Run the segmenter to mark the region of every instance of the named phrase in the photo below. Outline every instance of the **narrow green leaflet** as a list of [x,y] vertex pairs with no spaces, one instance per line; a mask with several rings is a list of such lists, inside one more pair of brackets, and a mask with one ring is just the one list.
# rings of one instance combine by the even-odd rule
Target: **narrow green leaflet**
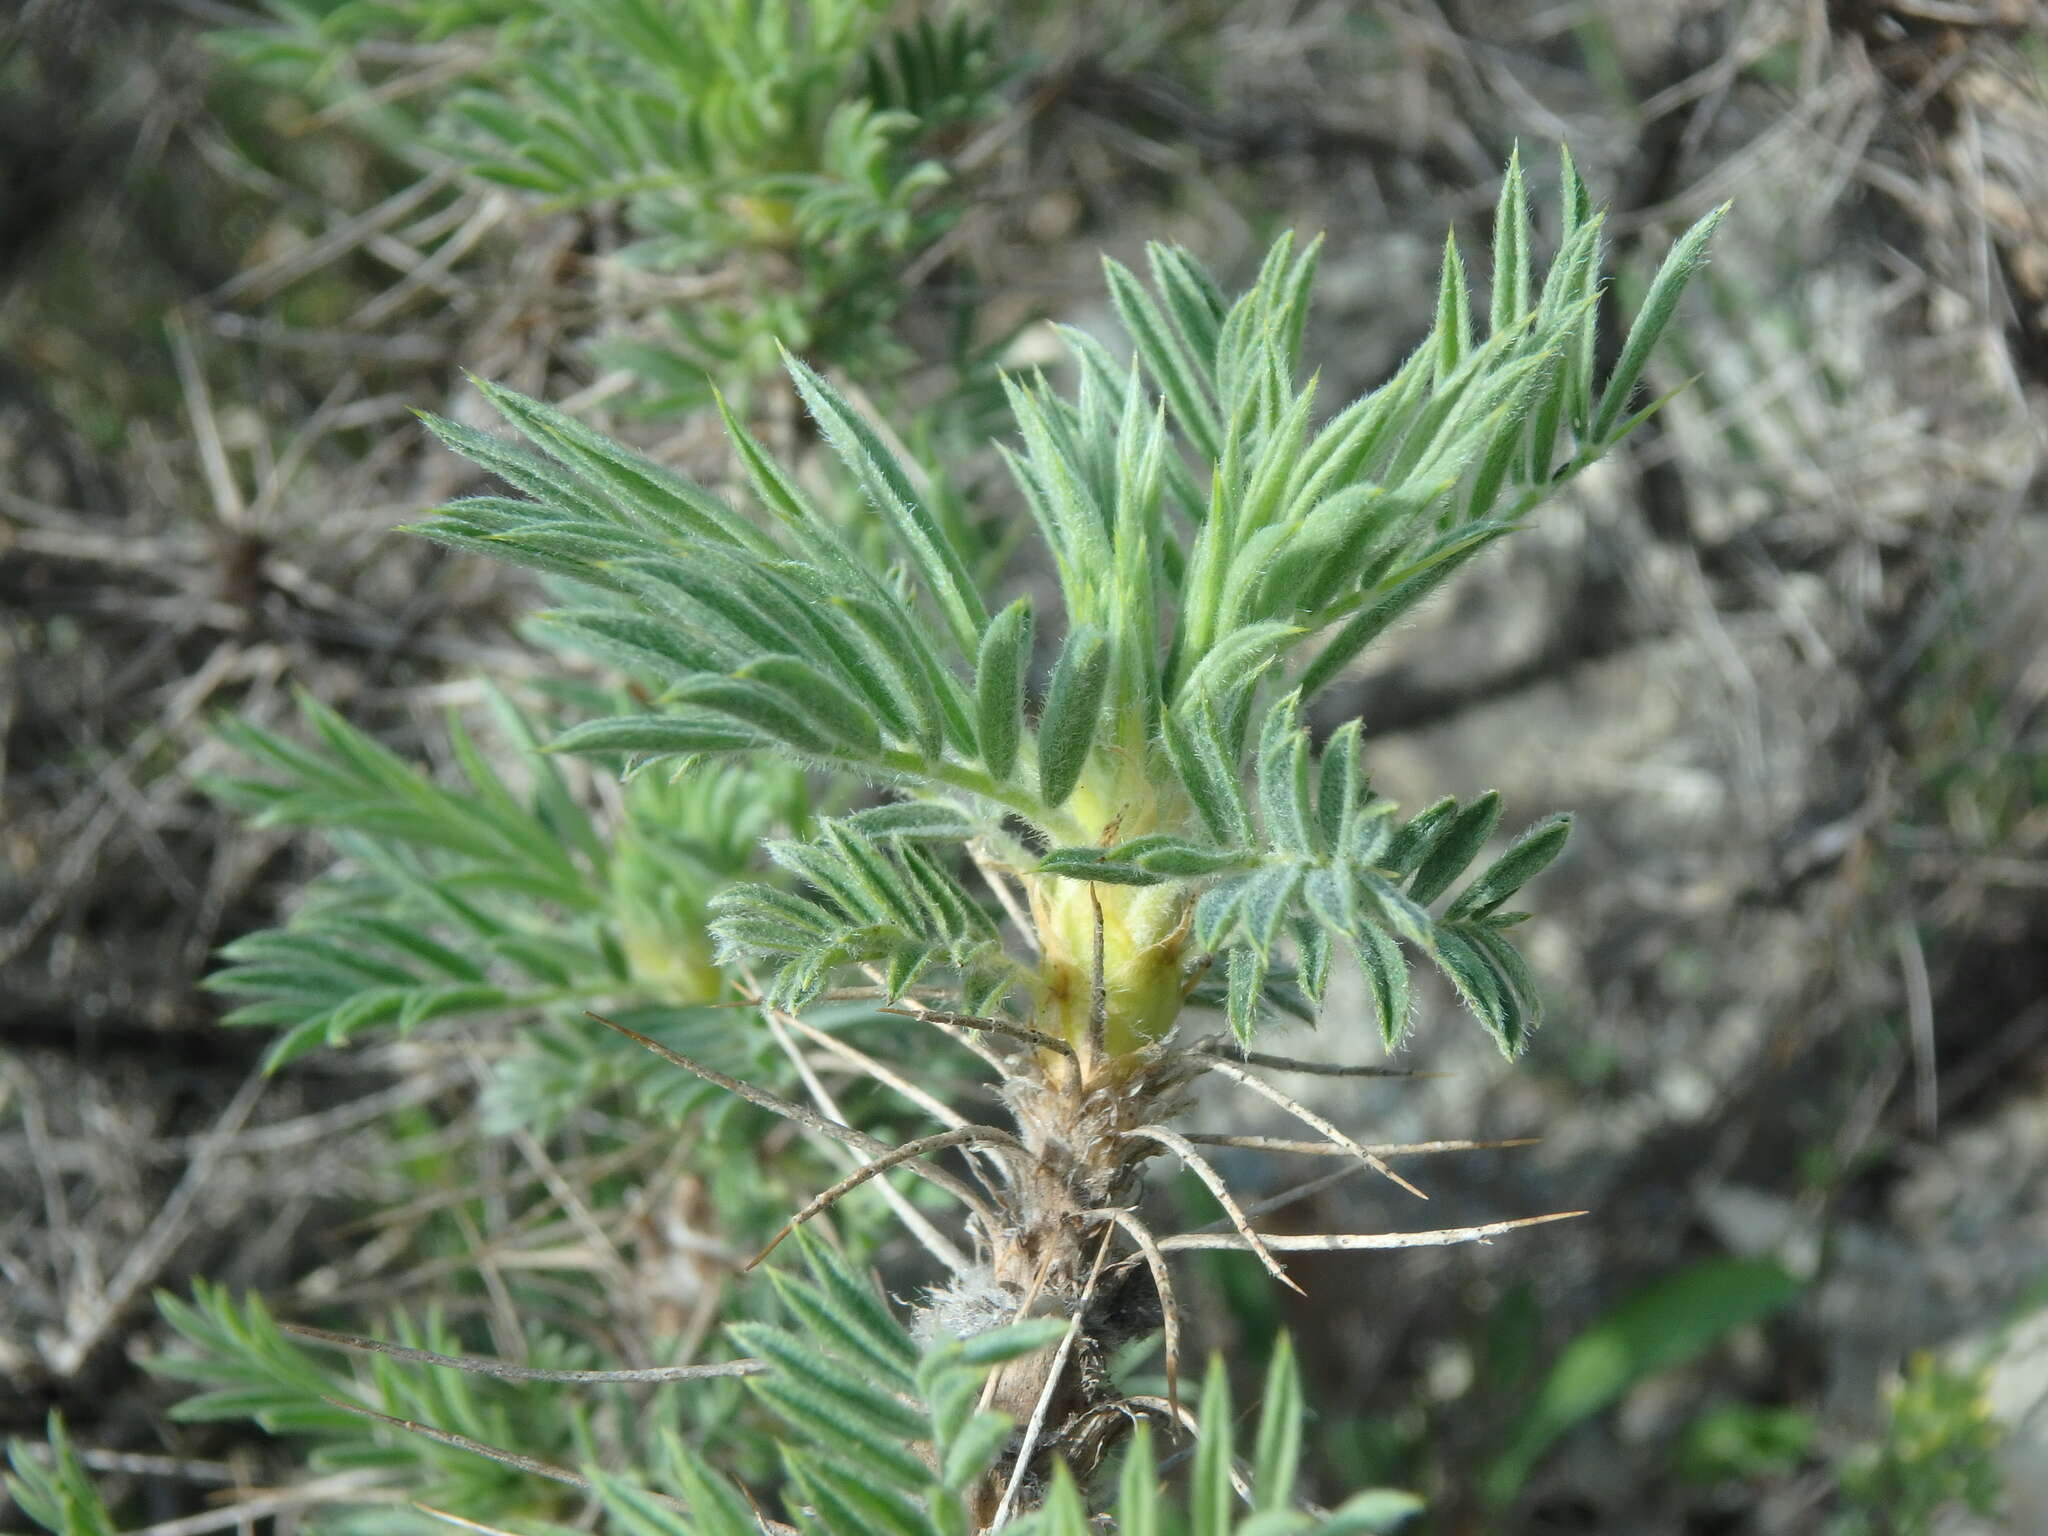
[[1109,641],[1100,631],[1085,627],[1070,634],[1052,674],[1037,737],[1040,800],[1050,809],[1064,803],[1080,778],[1099,725],[1109,672]]

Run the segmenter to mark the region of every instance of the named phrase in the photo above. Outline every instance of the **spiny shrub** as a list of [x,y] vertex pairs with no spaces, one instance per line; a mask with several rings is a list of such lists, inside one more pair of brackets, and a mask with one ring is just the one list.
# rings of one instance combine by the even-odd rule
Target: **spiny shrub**
[[[1436,967],[1507,1056],[1525,1049],[1540,1016],[1539,990],[1513,943],[1518,893],[1563,847],[1563,819],[1540,820],[1489,857],[1501,808],[1494,794],[1405,813],[1371,788],[1356,718],[1313,738],[1306,715],[1369,645],[1632,428],[1640,379],[1720,216],[1711,214],[1672,247],[1604,378],[1598,366],[1602,220],[1567,158],[1557,256],[1537,262],[1521,167],[1511,162],[1495,218],[1490,302],[1477,314],[1455,243],[1446,247],[1434,324],[1389,382],[1319,422],[1316,382],[1298,377],[1317,249],[1279,240],[1249,291],[1232,300],[1184,251],[1153,248],[1147,285],[1113,262],[1107,280],[1130,354],[1070,331],[1074,387],[1010,380],[1017,441],[1003,449],[1057,596],[1003,603],[928,503],[924,476],[820,373],[791,357],[787,367],[821,434],[891,540],[887,564],[865,559],[797,477],[727,416],[755,506],[742,508],[509,389],[483,389],[527,447],[445,421],[434,429],[512,490],[444,506],[419,531],[449,546],[524,563],[569,586],[545,626],[634,679],[633,702],[570,725],[548,748],[620,769],[630,786],[782,764],[872,789],[879,802],[797,823],[767,845],[779,882],[733,872],[667,941],[693,975],[708,931],[721,976],[754,1010],[728,1014],[733,1039],[803,1027],[805,1010],[850,998],[980,1062],[1002,1113],[975,1120],[953,1105],[925,1052],[881,1049],[850,1065],[931,1119],[927,1133],[888,1141],[846,1122],[810,1077],[800,1098],[610,1016],[604,1022],[685,1073],[856,1153],[851,1171],[789,1215],[786,1234],[900,1168],[962,1207],[964,1242],[897,1200],[946,1275],[898,1318],[811,1246],[812,1281],[777,1283],[802,1334],[735,1328],[781,1446],[780,1507],[804,1531],[1086,1530],[1094,1510],[1137,1532],[1161,1528],[1160,1477],[1143,1423],[1199,1430],[1180,1505],[1198,1532],[1291,1530],[1380,1530],[1413,1506],[1381,1496],[1322,1517],[1292,1500],[1299,1420],[1291,1384],[1271,1389],[1253,1478],[1234,1469],[1219,1377],[1195,1416],[1180,1403],[1174,1255],[1199,1248],[1246,1251],[1289,1285],[1283,1254],[1474,1241],[1548,1216],[1444,1230],[1271,1235],[1254,1222],[1301,1191],[1240,1203],[1205,1147],[1324,1152],[1415,1190],[1388,1162],[1417,1148],[1369,1146],[1268,1080],[1272,1072],[1380,1075],[1395,1068],[1318,1066],[1251,1047],[1276,1015],[1317,1016],[1340,947],[1359,964],[1383,1047],[1397,1046],[1412,1022],[1411,956]],[[643,1497],[589,1474],[612,1516],[637,1533],[778,1528],[678,1450]],[[481,973],[534,983],[525,955],[435,901],[464,896],[461,860],[496,861],[511,820],[416,873],[423,929]],[[340,993],[266,968],[266,951],[225,979],[303,1041],[359,1022]],[[1213,1073],[1280,1107],[1315,1139],[1195,1135],[1175,1127],[1195,1082]],[[567,1008],[674,969],[632,958],[605,897],[595,897],[585,949],[550,982]],[[1167,1154],[1203,1181],[1225,1213],[1210,1229],[1160,1232],[1142,1206],[1145,1165]],[[549,813],[561,846],[514,857],[571,862],[521,898],[566,910],[603,861],[565,814]],[[1124,1383],[1116,1361],[1153,1331],[1164,1340],[1164,1394]],[[360,926],[314,935],[338,966],[394,936]],[[366,1010],[397,1023],[434,1009],[385,996]],[[402,771],[371,757],[361,766],[396,792]],[[474,819],[436,803],[454,838]],[[337,758],[362,750],[328,727]]]

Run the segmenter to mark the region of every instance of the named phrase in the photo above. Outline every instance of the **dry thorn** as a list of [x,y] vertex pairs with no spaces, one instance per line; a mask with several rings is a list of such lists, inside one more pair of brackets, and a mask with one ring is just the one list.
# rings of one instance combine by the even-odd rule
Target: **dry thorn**
[[[566,1178],[537,1138],[523,1126],[514,1126],[511,1140],[566,1215],[621,1282],[627,1281],[632,1269],[586,1203],[576,1185]],[[480,1061],[476,1065],[480,1089],[488,1084],[488,1075]]]
[[[1286,1273],[1260,1236],[1252,1228],[1219,1172],[1181,1135],[1163,1127],[1148,1125],[1121,1132],[1124,1137],[1150,1139],[1176,1153],[1184,1164],[1200,1178],[1223,1207],[1248,1248],[1258,1255],[1269,1273],[1297,1294],[1307,1294]],[[1160,1246],[1165,1250],[1172,1247],[1170,1240]]]
[[1178,1432],[1191,1439],[1199,1437],[1200,1421],[1194,1412],[1183,1405],[1173,1403],[1168,1400],[1147,1394],[1133,1394],[1122,1399],[1123,1403],[1169,1420]]
[[1892,934],[1904,977],[1913,1078],[1916,1128],[1922,1137],[1931,1139],[1937,1134],[1939,1100],[1934,1007],[1924,950],[1912,921],[1902,913],[1892,923]]
[[290,1323],[279,1323],[280,1331],[312,1342],[352,1352],[380,1355],[404,1362],[436,1366],[506,1380],[592,1384],[609,1383],[656,1383],[757,1375],[769,1369],[764,1362],[746,1359],[716,1364],[619,1370],[548,1370],[484,1357],[451,1355]]
[[231,1527],[249,1533],[257,1519],[321,1503],[331,1499],[361,1502],[386,1494],[388,1486],[379,1480],[384,1474],[378,1469],[353,1469],[291,1487],[287,1491],[248,1499],[195,1514],[154,1523],[134,1530],[127,1536],[197,1536]]
[[[1291,1144],[1290,1150],[1308,1151],[1316,1155],[1348,1158],[1347,1167],[1303,1182],[1246,1206],[1247,1215],[1255,1219],[1355,1176],[1364,1167],[1342,1149],[1320,1142]],[[1371,1149],[1382,1154],[1416,1150],[1465,1150],[1473,1146],[1502,1145],[1502,1143],[1422,1143],[1409,1146],[1382,1146]],[[1206,1138],[1195,1136],[1192,1141],[1229,1144],[1235,1141],[1256,1140],[1260,1138]],[[1200,1230],[1213,1231],[1221,1230],[1221,1223],[1212,1223]]]
[[[1189,1445],[1159,1463],[1157,1471],[1163,1474],[1194,1454],[1200,1435],[1200,1421],[1193,1411],[1181,1405],[1177,1410],[1163,1399],[1147,1394],[1126,1396],[1121,1403],[1173,1420]],[[1234,1491],[1247,1506],[1255,1506],[1255,1496],[1238,1460],[1233,1456],[1228,1473]]]
[[520,1323],[518,1309],[503,1276],[501,1258],[467,1205],[451,1207],[450,1216],[461,1232],[462,1250],[474,1256],[476,1274],[483,1284],[490,1301],[487,1317],[497,1351],[502,1355],[525,1357],[528,1341]]
[[[585,1016],[632,1040],[666,1060],[752,1104],[875,1158],[891,1150],[876,1138],[767,1091],[725,1075],[631,1029],[588,1010]],[[914,1162],[908,1164],[912,1171],[962,1200],[995,1230],[996,1224],[994,1213],[981,1198],[962,1181],[938,1169]]]
[[1026,1151],[1013,1137],[993,1127],[969,1126],[920,1138],[893,1149],[867,1163],[813,1199],[775,1234],[763,1249],[741,1267],[745,1272],[756,1268],[795,1229],[823,1212],[845,1195],[878,1175],[912,1160],[950,1147],[981,1144],[1022,1153]]
[[[847,1116],[784,1026],[785,1014],[774,1008],[762,1008],[760,1016],[775,1043],[791,1063],[816,1108],[836,1122],[846,1123]],[[896,1216],[939,1262],[957,1274],[968,1262],[959,1249],[896,1188],[886,1181],[877,1186],[880,1196]],[[872,1138],[874,1156],[890,1151],[886,1144]],[[742,972],[748,985],[758,991],[751,973]],[[913,1171],[935,1171],[922,1164],[912,1163]]]
[[[1364,1166],[1354,1160],[1347,1160],[1346,1165],[1326,1174],[1299,1183],[1270,1196],[1259,1199],[1246,1208],[1248,1217],[1255,1219],[1284,1208],[1323,1190],[1356,1176],[1364,1170]],[[1204,1230],[1213,1231],[1220,1230],[1220,1223],[1211,1222]]]
[[[1443,1246],[1482,1241],[1515,1230],[1588,1215],[1584,1210],[1554,1213],[1475,1226],[1417,1232],[1373,1234],[1268,1235],[1260,1239],[1261,1247],[1293,1252],[1368,1251]],[[1163,1251],[1220,1250],[1245,1251],[1250,1246],[1240,1237],[1227,1234],[1185,1234],[1162,1239]]]
[[1179,1311],[1164,1253],[1152,1231],[1129,1209],[1112,1208],[1083,1213],[1090,1219],[1109,1221],[1122,1228],[1137,1244],[1150,1271],[1161,1306],[1165,1374],[1169,1403],[1177,1415],[1180,1409],[1178,1386],[1181,1331]]
[[977,844],[969,844],[969,857],[1020,935],[1035,955],[1039,949],[1036,928],[1022,908],[999,867],[990,860]]
[[[803,1034],[824,1049],[833,1053],[870,1078],[894,1090],[929,1113],[942,1124],[952,1129],[966,1129],[971,1122],[942,1101],[871,1055],[793,1015],[777,1012],[781,1022]],[[989,1158],[991,1163],[1007,1182],[1009,1170],[999,1159]],[[981,1177],[982,1186],[996,1192],[986,1177]]]
[[483,1536],[517,1536],[514,1533],[415,1501],[409,1506],[429,1517],[460,1528],[479,1533]]
[[[565,1468],[412,1420],[392,1416],[343,1399],[323,1396],[322,1401],[335,1408],[483,1457],[528,1473],[580,1489],[591,1490],[592,1486],[586,1478]],[[669,1496],[646,1490],[649,1497],[680,1513],[688,1513],[685,1505]]]
[[1093,914],[1091,994],[1087,1036],[1092,1057],[1099,1058],[1105,1051],[1108,1004],[1106,983],[1104,915],[1099,894],[1092,882],[1088,888]]
[[216,527],[232,530],[242,527],[246,519],[246,506],[223,445],[207,384],[192,342],[189,324],[183,311],[174,309],[166,317],[165,324],[177,375],[210,498]]
[[909,1018],[921,1022],[1004,1035],[1071,1057],[1075,1054],[1069,1042],[1022,1024],[970,1015],[912,1007],[885,1006],[876,1010],[881,1013]]
[[[1325,1141],[1309,1141],[1257,1136],[1198,1133],[1188,1133],[1187,1139],[1194,1144],[1313,1156],[1351,1156],[1350,1150]],[[1413,1143],[1361,1144],[1365,1151],[1381,1157],[1427,1155],[1482,1150],[1519,1148],[1538,1144],[1541,1138],[1510,1138],[1493,1140],[1443,1140]]]
[[872,1056],[793,1015],[784,1015],[786,1024],[874,1080],[892,1089],[924,1110],[942,1124],[954,1129],[964,1129],[969,1123],[948,1105]]
[[1437,1073],[1420,1073],[1407,1069],[1323,1063],[1237,1048],[1219,1041],[1211,1041],[1193,1047],[1195,1053],[1209,1058],[1277,1070],[1332,1077],[1355,1078],[1431,1079],[1448,1075]]
[[1420,1199],[1429,1198],[1419,1188],[1393,1171],[1384,1161],[1348,1136],[1333,1124],[1276,1088],[1230,1062],[1213,1058],[1211,1068],[1252,1089],[1319,1132],[1395,1184]]

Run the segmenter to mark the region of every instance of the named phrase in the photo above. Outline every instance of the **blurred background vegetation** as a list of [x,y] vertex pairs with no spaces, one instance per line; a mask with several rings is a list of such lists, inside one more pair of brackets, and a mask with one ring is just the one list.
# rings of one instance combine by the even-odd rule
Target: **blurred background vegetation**
[[[444,752],[439,715],[553,670],[516,632],[521,578],[386,533],[421,508],[478,487],[411,412],[484,420],[466,370],[545,398],[709,481],[728,476],[706,377],[771,445],[800,455],[809,431],[773,364],[778,337],[828,370],[946,473],[933,496],[1001,558],[1013,520],[988,443],[997,369],[1048,360],[1046,325],[1101,318],[1100,256],[1171,239],[1236,281],[1281,228],[1329,233],[1308,350],[1334,400],[1378,383],[1428,323],[1442,227],[1481,252],[1507,152],[1566,141],[1611,217],[1621,284],[1707,207],[1736,199],[1658,388],[1691,385],[1617,454],[1381,651],[1352,682],[1384,793],[1506,791],[1511,820],[1575,807],[1574,856],[1549,880],[1530,946],[1555,1022],[1513,1070],[1464,1031],[1424,1031],[1409,1063],[1441,1077],[1324,1091],[1319,1107],[1379,1140],[1537,1136],[1541,1145],[1430,1169],[1443,1222],[1585,1206],[1593,1216],[1487,1247],[1301,1260],[1302,1302],[1227,1257],[1189,1275],[1247,1380],[1279,1328],[1302,1345],[1319,1486],[1413,1486],[1441,1532],[2048,1530],[2048,288],[2048,31],[2030,0],[1653,0],[945,4],[364,0],[15,0],[0,32],[0,1433],[32,1433],[58,1407],[132,1528],[228,1529],[288,1461],[250,1430],[166,1419],[176,1389],[137,1367],[165,1345],[149,1293],[205,1277],[297,1316],[337,1297],[409,1296],[401,1232],[353,1225],[365,1210],[457,1174],[432,1160],[482,1113],[471,1064],[423,1038],[257,1072],[265,1039],[222,1031],[201,979],[217,946],[274,921],[312,857],[287,830],[252,830],[196,787],[229,765],[219,714],[284,726],[299,686],[411,757]],[[609,1234],[636,1265],[674,1256],[680,1206]],[[1363,1185],[1290,1212],[1309,1231],[1387,1218]],[[477,1242],[515,1253],[544,1223]]]

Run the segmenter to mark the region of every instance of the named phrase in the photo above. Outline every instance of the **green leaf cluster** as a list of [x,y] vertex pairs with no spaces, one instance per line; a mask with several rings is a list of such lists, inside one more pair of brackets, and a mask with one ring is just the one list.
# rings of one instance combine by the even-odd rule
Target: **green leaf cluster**
[[[281,1332],[264,1306],[202,1283],[190,1303],[160,1296],[161,1311],[187,1346],[156,1363],[158,1371],[205,1387],[177,1410],[188,1421],[250,1418],[276,1432],[315,1437],[312,1465],[321,1471],[393,1472],[418,1500],[484,1522],[565,1519],[573,1494],[460,1446],[399,1431],[349,1408],[349,1404],[555,1465],[580,1464],[611,1520],[631,1536],[752,1536],[760,1530],[757,1502],[675,1431],[683,1394],[705,1421],[703,1394],[722,1394],[727,1417],[749,1399],[775,1427],[787,1514],[802,1530],[844,1536],[967,1536],[983,1527],[1021,1448],[1019,1424],[983,1404],[989,1372],[1050,1352],[1069,1327],[1066,1318],[1031,1318],[966,1337],[917,1342],[842,1255],[800,1232],[805,1274],[770,1272],[785,1323],[740,1323],[727,1330],[736,1349],[769,1368],[744,1382],[601,1390],[531,1381],[511,1387],[447,1368],[369,1356],[354,1369],[330,1369]],[[1183,1530],[1225,1536],[1333,1536],[1396,1531],[1422,1504],[1392,1489],[1361,1492],[1330,1513],[1303,1513],[1295,1496],[1305,1417],[1297,1367],[1283,1337],[1268,1372],[1248,1464],[1240,1460],[1229,1388],[1219,1361],[1210,1368],[1183,1487],[1159,1463],[1149,1425],[1137,1425],[1117,1480],[1117,1528],[1135,1533]],[[63,1536],[99,1536],[113,1528],[55,1426],[53,1467],[16,1448],[14,1490],[29,1515]],[[1090,1530],[1073,1480],[1055,1456],[1049,1498],[1014,1523],[1021,1536],[1066,1536]],[[400,1345],[452,1354],[457,1345],[440,1325],[399,1321]],[[536,1334],[534,1364],[575,1368],[580,1354]],[[612,1448],[602,1465],[592,1451],[600,1442]]]
[[39,1447],[22,1440],[9,1441],[8,1460],[13,1472],[0,1483],[24,1515],[57,1536],[114,1536],[118,1529],[102,1498],[74,1452],[61,1416],[52,1412],[48,1421],[45,1443]]
[[[867,779],[960,824],[955,836],[1031,895],[1041,957],[1035,1001],[1073,993],[1099,921],[1110,1007],[1141,1016],[1134,1039],[1169,1028],[1186,975],[1164,975],[1192,917],[1191,967],[1222,966],[1240,1035],[1263,1006],[1277,942],[1293,943],[1301,992],[1319,993],[1331,939],[1344,938],[1364,963],[1388,1040],[1407,1021],[1405,941],[1438,965],[1507,1052],[1518,1050],[1540,1013],[1503,904],[1561,848],[1564,822],[1541,822],[1431,918],[1426,910],[1478,856],[1494,829],[1496,800],[1439,804],[1402,825],[1365,791],[1354,727],[1315,754],[1303,714],[1372,641],[1632,427],[1631,395],[1719,216],[1712,214],[1675,246],[1632,321],[1614,373],[1595,379],[1602,225],[1567,157],[1558,256],[1539,266],[1519,161],[1510,165],[1496,219],[1491,304],[1480,336],[1455,242],[1446,247],[1441,300],[1430,331],[1390,381],[1316,425],[1316,381],[1296,382],[1317,250],[1280,239],[1248,292],[1233,301],[1182,251],[1151,251],[1152,289],[1110,262],[1109,289],[1132,351],[1127,365],[1095,338],[1068,333],[1078,383],[1070,395],[1037,378],[1008,386],[1019,442],[1006,456],[1059,584],[1058,622],[1044,622],[1028,598],[997,610],[912,466],[824,377],[792,357],[787,369],[826,442],[889,536],[893,565],[877,571],[737,421],[727,426],[766,524],[537,403],[491,385],[485,393],[537,453],[443,422],[442,435],[526,493],[456,502],[419,530],[444,543],[528,564],[607,594],[603,605],[558,611],[549,620],[655,689],[657,710],[579,725],[555,745],[633,759],[779,755]],[[980,985],[999,969],[961,950],[987,931],[922,839],[914,853],[827,830],[805,854],[797,897],[728,896],[727,950],[774,960],[779,996],[811,997],[838,964],[881,962],[903,979],[922,974],[918,939]]]
[[883,0],[358,0],[319,6],[283,0],[271,25],[217,32],[216,45],[247,72],[322,99],[408,160],[421,136],[478,181],[518,190],[550,208],[624,208],[632,237],[614,256],[634,269],[712,279],[701,297],[665,310],[666,339],[620,334],[601,347],[609,362],[643,374],[670,408],[704,401],[703,368],[751,378],[773,371],[777,338],[876,369],[899,356],[888,331],[902,296],[894,265],[941,232],[959,208],[936,136],[997,106],[990,30],[965,15],[913,17],[898,27]]
[[[1403,823],[1393,802],[1373,795],[1360,755],[1360,722],[1346,722],[1317,753],[1300,723],[1298,694],[1274,701],[1260,729],[1251,798],[1219,776],[1229,815],[1209,827],[1218,840],[1208,845],[1153,833],[1105,848],[1059,849],[1038,863],[1041,872],[1135,887],[1212,876],[1192,910],[1196,946],[1226,962],[1226,1017],[1244,1042],[1263,1004],[1298,1013],[1297,996],[1312,1010],[1324,996],[1334,939],[1346,942],[1367,980],[1386,1047],[1399,1044],[1410,1018],[1410,985],[1400,940],[1430,958],[1510,1057],[1517,1053],[1541,1015],[1534,983],[1505,932],[1528,915],[1499,909],[1563,850],[1570,818],[1554,816],[1523,832],[1434,918],[1427,909],[1467,871],[1495,829],[1500,801],[1490,792],[1463,806],[1447,798]],[[1275,955],[1282,942],[1292,943],[1295,959],[1275,989]],[[1206,753],[1179,740],[1191,775],[1202,773]]]
[[606,997],[686,1008],[719,1000],[725,987],[704,931],[713,892],[748,866],[757,840],[779,825],[801,827],[808,808],[800,775],[772,764],[731,766],[666,784],[654,778],[628,786],[622,821],[600,825],[554,761],[539,751],[534,724],[496,692],[489,694],[501,738],[529,767],[525,786],[511,785],[458,719],[450,717],[446,734],[460,779],[444,786],[309,697],[300,701],[312,746],[235,719],[222,724],[223,737],[269,773],[214,780],[213,790],[263,824],[318,828],[342,855],[342,864],[314,887],[290,925],[235,940],[206,986],[250,998],[226,1022],[282,1029],[270,1065],[380,1027],[406,1033],[433,1019],[587,1005]]
[[[1049,1351],[1068,1328],[1063,1318],[1032,1318],[963,1338],[941,1338],[919,1348],[869,1288],[830,1250],[801,1234],[809,1279],[775,1274],[776,1289],[795,1326],[745,1325],[732,1330],[736,1343],[773,1368],[747,1388],[782,1424],[786,1517],[808,1536],[971,1536],[985,1528],[1007,1480],[1003,1468],[1021,1449],[1018,1424],[979,1404],[989,1370]],[[1398,1530],[1422,1505],[1413,1495],[1386,1489],[1361,1492],[1327,1515],[1302,1512],[1294,1499],[1305,1413],[1293,1356],[1283,1339],[1268,1374],[1249,1472],[1250,1499],[1241,1501],[1230,1391],[1220,1362],[1211,1363],[1184,1489],[1170,1485],[1156,1457],[1149,1424],[1137,1423],[1117,1482],[1116,1529],[1139,1536],[1176,1530],[1212,1536],[1358,1536]],[[677,1443],[664,1490],[679,1497],[686,1513],[614,1478],[592,1474],[610,1516],[631,1536],[758,1536],[758,1508]],[[1053,1459],[1050,1496],[1006,1527],[1024,1536],[1083,1536],[1095,1528],[1065,1463]]]
[[[251,1420],[272,1433],[309,1437],[307,1465],[320,1474],[356,1472],[364,1485],[336,1502],[377,1501],[379,1489],[402,1488],[411,1499],[478,1519],[563,1521],[576,1507],[573,1491],[449,1443],[395,1431],[352,1407],[440,1430],[557,1465],[585,1460],[600,1441],[638,1459],[654,1455],[653,1425],[687,1413],[701,1425],[716,1425],[738,1402],[732,1384],[717,1382],[601,1387],[528,1381],[511,1383],[374,1354],[343,1365],[290,1339],[255,1296],[238,1302],[224,1288],[199,1282],[189,1302],[161,1293],[157,1305],[181,1343],[151,1364],[154,1373],[203,1388],[173,1409],[174,1418],[196,1422]],[[529,1364],[546,1369],[578,1369],[601,1365],[588,1348],[535,1329],[526,1340]],[[459,1355],[460,1341],[435,1315],[417,1321],[400,1314],[391,1322],[396,1344]],[[423,1516],[404,1523],[414,1531],[434,1528]]]
[[[1184,1530],[1202,1536],[1371,1536],[1398,1531],[1424,1507],[1420,1499],[1404,1491],[1380,1488],[1354,1493],[1333,1511],[1311,1513],[1296,1506],[1295,1488],[1303,1436],[1304,1406],[1291,1344],[1280,1337],[1262,1390],[1246,1498],[1238,1493],[1239,1465],[1230,1388],[1220,1362],[1212,1361],[1202,1395],[1193,1455],[1185,1490],[1178,1495],[1163,1485],[1149,1422],[1137,1424],[1118,1479],[1114,1530],[1141,1536]],[[1061,1466],[1045,1505],[1015,1527],[1026,1536],[1089,1536],[1095,1529],[1079,1488]]]
[[914,831],[892,829],[877,837],[861,824],[902,829],[926,814],[923,807],[889,806],[824,823],[816,841],[777,841],[768,846],[773,859],[808,887],[807,897],[756,882],[732,886],[715,898],[716,931],[730,955],[763,957],[775,967],[765,997],[769,1005],[794,1011],[806,1007],[823,991],[832,973],[845,964],[863,965],[879,971],[884,996],[898,1000],[937,966],[948,971],[953,988],[976,1014],[992,1010],[1020,984],[1022,972],[1003,947],[995,921],[943,863],[921,847]]
[[[447,782],[397,757],[314,700],[300,701],[309,743],[234,720],[222,732],[260,771],[212,781],[210,788],[264,824],[317,828],[334,847],[339,860],[310,886],[288,924],[233,940],[206,986],[241,1000],[225,1022],[278,1030],[266,1062],[273,1069],[311,1050],[382,1032],[404,1035],[434,1021],[519,1021],[508,1050],[496,1054],[481,1100],[486,1125],[547,1133],[589,1107],[622,1100],[636,1117],[716,1135],[737,1106],[716,1088],[593,1026],[582,1013],[597,1004],[638,1032],[728,1074],[781,1085],[789,1064],[760,1032],[743,1027],[708,933],[713,897],[755,865],[760,844],[777,831],[804,830],[811,816],[809,791],[798,771],[776,763],[710,765],[682,776],[643,775],[627,785],[616,814],[594,815],[587,792],[537,747],[534,722],[492,692],[497,741],[480,742],[451,717],[447,737],[457,773]],[[868,1011],[842,1008],[815,1021],[830,1031],[860,1022]],[[493,766],[508,753],[527,767],[523,784]]]

